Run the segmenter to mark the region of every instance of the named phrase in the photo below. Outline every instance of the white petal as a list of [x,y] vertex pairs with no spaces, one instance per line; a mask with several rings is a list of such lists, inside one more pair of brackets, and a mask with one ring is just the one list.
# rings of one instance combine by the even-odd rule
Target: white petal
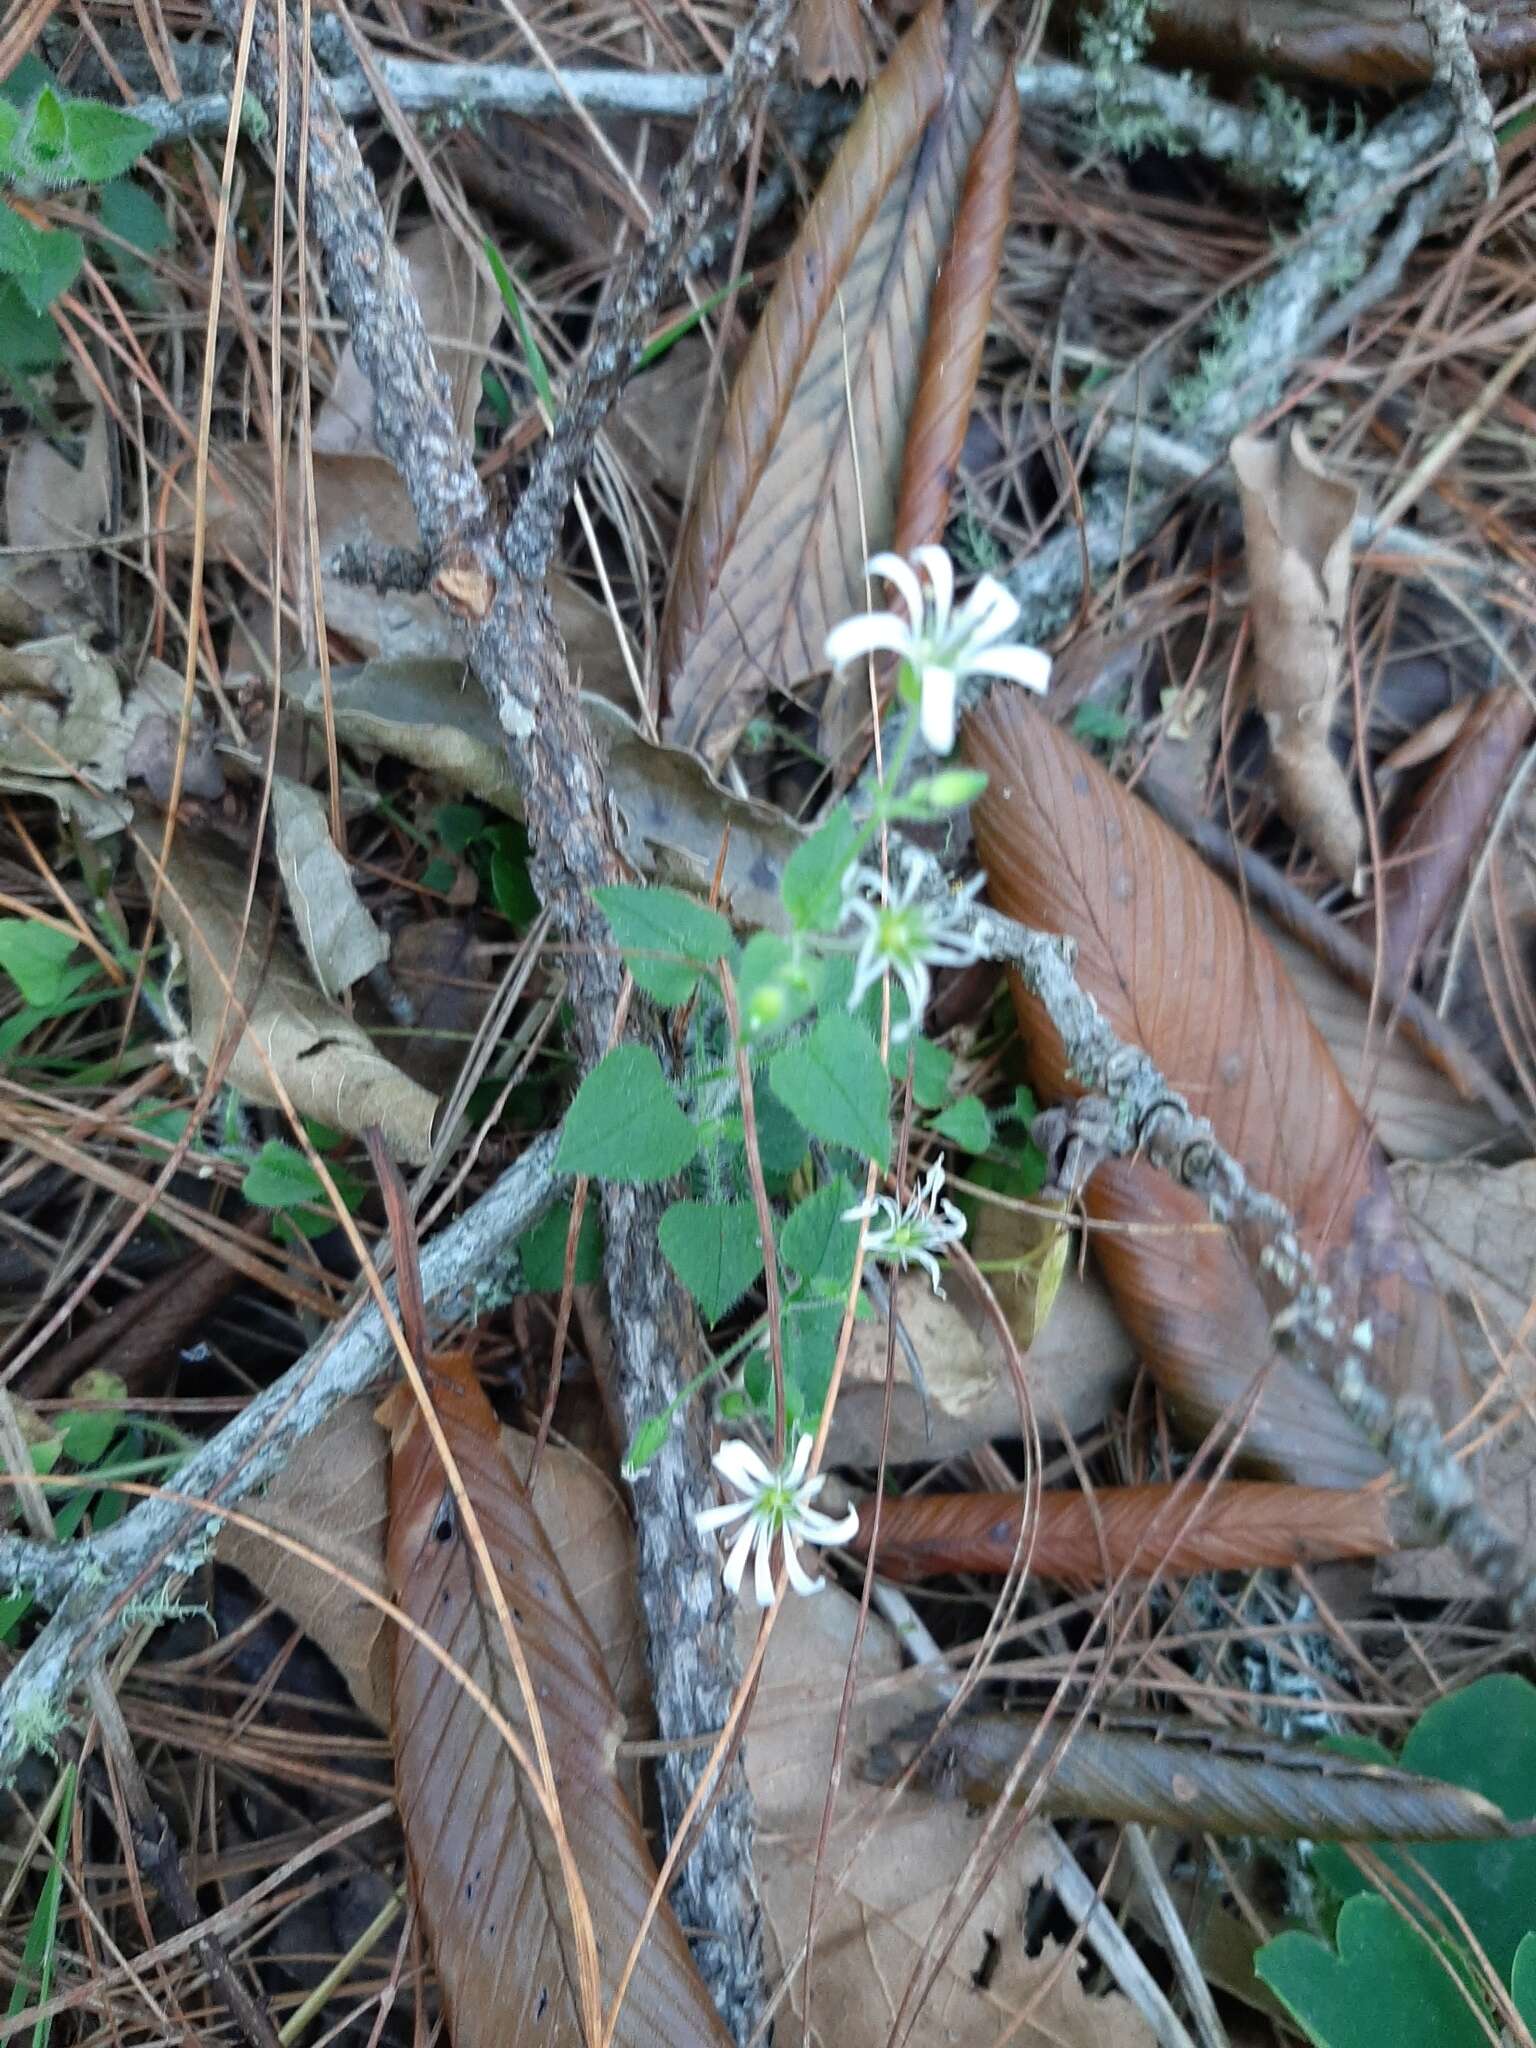
[[712,1465],[740,1492],[752,1496],[773,1483],[774,1475],[762,1458],[751,1445],[740,1439],[726,1439],[714,1454]]
[[879,577],[896,586],[907,608],[913,634],[920,633],[925,617],[925,606],[922,588],[914,571],[901,556],[887,551],[872,556],[866,565],[870,577]]
[[783,1532],[782,1546],[785,1563],[790,1581],[796,1592],[805,1596],[813,1595],[822,1588],[824,1581],[821,1577],[813,1579],[806,1573],[799,1560],[790,1530],[787,1525]]
[[893,613],[869,613],[853,617],[832,628],[827,635],[824,650],[825,658],[839,671],[876,650],[886,650],[909,659],[912,651],[912,636],[909,628]]
[[810,1434],[801,1432],[798,1436],[783,1483],[791,1491],[798,1489],[804,1481],[815,1442]]
[[1051,659],[1038,649],[1019,645],[993,647],[973,655],[964,663],[968,672],[1001,676],[1042,695],[1047,690],[1052,669]]
[[957,621],[957,629],[964,626],[966,638],[974,648],[1006,637],[1018,622],[1022,610],[1018,602],[994,577],[983,576],[971,592]]
[[773,1604],[774,1594],[771,1553],[772,1541],[771,1531],[765,1527],[761,1532],[755,1558],[755,1597],[759,1608],[767,1608]]
[[908,1254],[910,1262],[921,1266],[928,1274],[934,1294],[940,1298],[944,1298],[939,1267],[931,1252],[921,1247],[911,1247]]
[[850,1507],[844,1515],[835,1519],[817,1510],[803,1510],[796,1516],[795,1527],[796,1535],[818,1545],[830,1545],[844,1543],[856,1534],[859,1524],[857,1507]]
[[752,1512],[753,1504],[750,1498],[696,1512],[694,1518],[695,1530],[702,1535],[726,1527],[741,1517]]
[[933,638],[942,640],[947,633],[953,607],[954,573],[951,559],[946,550],[940,546],[929,544],[916,547],[912,553],[912,560],[926,570],[933,593]]
[[956,731],[955,701],[956,695],[956,678],[953,671],[937,667],[929,667],[923,672],[920,708],[920,723],[923,736],[931,750],[937,754],[948,755],[954,747]]
[[936,1202],[945,1183],[945,1170],[942,1162],[936,1161],[930,1168],[923,1180],[921,1188],[921,1202],[924,1207],[931,1209]]
[[739,1594],[748,1556],[760,1532],[756,1521],[751,1521],[743,1528],[733,1542],[723,1570],[723,1581],[728,1590],[734,1594]]

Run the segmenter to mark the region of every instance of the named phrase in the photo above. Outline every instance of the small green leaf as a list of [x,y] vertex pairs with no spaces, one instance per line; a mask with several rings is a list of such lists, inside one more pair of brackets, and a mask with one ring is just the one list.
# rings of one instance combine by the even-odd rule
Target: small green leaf
[[84,249],[80,237],[70,231],[37,229],[9,207],[0,206],[0,269],[10,277],[34,315],[43,316],[60,295],[72,285],[83,263]]
[[246,1171],[241,1190],[246,1200],[258,1207],[279,1210],[326,1199],[320,1180],[302,1153],[288,1143],[272,1140],[266,1143]]
[[621,884],[599,887],[592,892],[606,914],[636,983],[665,1008],[675,1007],[689,999],[702,972],[722,956],[735,953],[729,920],[673,888]]
[[992,1141],[992,1122],[986,1108],[976,1096],[963,1096],[946,1109],[934,1121],[933,1130],[966,1153],[975,1154],[986,1152]]
[[31,377],[56,367],[63,359],[63,344],[55,320],[34,310],[13,278],[0,274],[0,369],[28,402],[29,408],[40,415],[45,411],[32,397],[27,386]]
[[130,113],[90,99],[74,98],[65,101],[63,108],[67,148],[74,177],[88,184],[101,184],[119,177],[148,149],[155,139],[153,128]]
[[774,1092],[807,1129],[828,1143],[848,1147],[884,1169],[890,1157],[889,1079],[872,1038],[854,1019],[836,1011],[820,1018],[806,1041],[777,1053],[770,1068]]
[[517,928],[531,924],[538,914],[539,900],[532,882],[527,858],[518,859],[498,849],[493,852],[490,865],[490,880],[493,899],[500,915]]
[[[537,1293],[559,1293],[563,1288],[565,1258],[572,1204],[568,1201],[554,1204],[545,1215],[515,1240],[514,1247],[527,1290]],[[602,1233],[595,1200],[589,1199],[585,1206],[577,1241],[573,1285],[592,1285],[601,1277]]]
[[172,235],[161,204],[144,185],[131,178],[117,177],[103,186],[97,200],[97,219],[102,230],[126,244],[141,257],[152,257],[171,243]]
[[780,1250],[785,1263],[817,1294],[845,1296],[852,1280],[859,1236],[859,1223],[845,1220],[845,1212],[858,1203],[858,1194],[845,1176],[839,1175],[801,1202],[787,1219],[780,1235]]
[[808,839],[798,846],[785,866],[781,881],[781,899],[795,929],[816,932],[834,932],[842,922],[843,879],[854,857],[858,833],[850,803],[841,802]]
[[1524,1937],[1516,1953],[1511,1975],[1511,1993],[1513,2001],[1527,2029],[1536,2030],[1536,1933],[1530,1933]]
[[623,1462],[623,1474],[628,1480],[637,1477],[654,1458],[664,1445],[670,1432],[671,1420],[669,1414],[645,1419],[636,1431]]
[[890,1046],[888,1066],[892,1081],[899,1086],[905,1082],[909,1049],[912,1056],[912,1093],[914,1101],[920,1109],[931,1112],[942,1107],[947,1097],[955,1056],[921,1034],[912,1034],[904,1041]]
[[809,1142],[805,1130],[776,1097],[765,1079],[760,1077],[754,1080],[754,1109],[760,1158],[766,1175],[776,1177],[791,1175],[804,1162]]
[[1257,1951],[1254,1973],[1276,1996],[1318,2048],[1486,2048],[1487,2034],[1456,1981],[1446,1957],[1426,1940],[1393,1904],[1378,1896],[1359,1896],[1346,1902],[1337,1921],[1338,1954],[1312,1935],[1290,1930]]
[[843,1302],[819,1299],[811,1301],[793,1301],[786,1305],[783,1323],[783,1342],[787,1419],[809,1426],[821,1415],[835,1359],[845,1313]]
[[457,869],[452,861],[440,857],[429,860],[420,877],[420,885],[423,889],[446,895],[452,888],[457,875]]
[[725,1203],[677,1201],[662,1216],[658,1238],[665,1255],[711,1325],[719,1321],[741,1298],[763,1270],[764,1257],[754,1203],[745,1200]]
[[105,1455],[120,1428],[120,1418],[108,1410],[93,1411],[70,1411],[58,1417],[58,1427],[63,1431],[63,1452],[77,1467],[86,1468],[96,1465]]
[[1130,721],[1124,713],[1105,705],[1090,701],[1078,705],[1073,717],[1071,732],[1078,740],[1118,743],[1127,737],[1131,729]]
[[628,1184],[661,1182],[673,1178],[693,1157],[698,1145],[698,1132],[679,1106],[655,1052],[647,1046],[623,1045],[610,1052],[583,1081],[566,1115],[557,1160],[557,1170]]
[[31,919],[0,918],[0,965],[16,985],[25,1002],[43,1011],[52,1011],[78,987],[90,969],[70,969],[67,964],[80,943],[71,935]]
[[477,805],[452,803],[439,807],[433,817],[433,828],[437,838],[450,854],[463,855],[485,829],[485,814]]
[[63,102],[50,83],[41,88],[24,122],[12,140],[10,154],[17,173],[53,185],[63,185],[72,182],[75,176],[70,158]]
[[20,109],[7,99],[0,97],[0,176],[15,175],[11,165],[11,145],[21,130],[23,118]]

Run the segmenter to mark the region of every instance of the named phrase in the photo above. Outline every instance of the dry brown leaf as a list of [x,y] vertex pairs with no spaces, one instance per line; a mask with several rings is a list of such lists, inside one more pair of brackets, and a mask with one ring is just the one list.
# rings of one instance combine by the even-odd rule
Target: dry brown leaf
[[[919,1281],[898,1288],[897,1310],[920,1361],[927,1395],[926,1411],[898,1347],[888,1457],[895,1463],[953,1457],[994,1439],[1016,1437],[1021,1431],[1019,1404],[1003,1345],[973,1283],[962,1270],[951,1269],[941,1298]],[[1102,1421],[1130,1384],[1134,1350],[1098,1276],[1067,1271],[1044,1328],[1027,1348],[1023,1366],[1036,1422],[1046,1438],[1084,1434]],[[843,1384],[834,1413],[831,1456],[839,1463],[874,1465],[879,1455],[886,1366],[885,1319],[855,1322]],[[983,1203],[973,1230],[973,1250],[979,1259],[1009,1256],[1010,1213]],[[993,1283],[1023,1347],[1023,1317],[1032,1313],[1032,1302],[1020,1300],[1004,1279]]]
[[[1182,1489],[1160,1484],[1099,1488],[1091,1498],[1078,1491],[1041,1492],[1026,1548],[1030,1577],[1080,1587],[1104,1585],[1121,1576],[1169,1578],[1205,1571],[1280,1569],[1337,1560],[1380,1556],[1395,1547],[1384,1492],[1335,1490],[1259,1482],[1230,1482]],[[1006,1574],[1014,1565],[1027,1503],[1021,1491],[1007,1493],[917,1494],[890,1497],[881,1506],[877,1568],[887,1577],[908,1582],[957,1573]],[[875,1509],[868,1501],[860,1506],[860,1530],[850,1547],[867,1556]]]
[[[972,819],[993,903],[1025,923],[1074,938],[1079,978],[1122,1040],[1144,1047],[1254,1178],[1296,1212],[1307,1245],[1321,1256],[1342,1319],[1373,1321],[1373,1375],[1388,1393],[1430,1398],[1447,1427],[1461,1416],[1466,1383],[1434,1286],[1392,1200],[1385,1160],[1278,959],[1231,894],[1182,841],[1015,690],[994,690],[963,727],[967,757],[990,776]],[[1323,1387],[1271,1350],[1268,1315],[1238,1253],[1198,1200],[1141,1161],[1108,1161],[1089,1180],[1085,1206],[1096,1224],[1089,1242],[1121,1316],[1159,1384],[1193,1431],[1257,1397],[1244,1431],[1245,1452],[1276,1475],[1307,1484],[1357,1486],[1382,1466]],[[1014,986],[1035,1092],[1049,1102],[1079,1093],[1049,1019]]]
[[[1445,753],[1414,799],[1394,838],[1382,872],[1381,954],[1389,987],[1421,968],[1424,955],[1483,846],[1497,801],[1530,738],[1534,716],[1526,692],[1506,687],[1476,698]],[[1363,942],[1372,944],[1373,926],[1360,932]]]
[[5,537],[10,548],[38,550],[34,555],[0,560],[0,579],[30,634],[75,623],[89,606],[92,550],[108,527],[111,515],[111,468],[106,415],[100,406],[93,406],[78,465],[69,461],[42,432],[29,432],[20,438],[7,469],[5,489]]
[[813,86],[837,85],[862,87],[868,84],[874,65],[872,43],[859,0],[799,0],[792,21],[797,74],[804,83]]
[[1255,923],[1268,939],[1339,1067],[1349,1089],[1385,1150],[1394,1158],[1427,1161],[1455,1158],[1504,1136],[1503,1125],[1481,1101],[1465,1101],[1444,1074],[1430,1064],[1401,1031],[1390,1031],[1390,1010],[1359,995],[1309,949],[1256,912]]
[[[833,1892],[875,1808],[870,1788],[848,1773],[843,1781],[819,1890],[810,2037],[813,2048],[886,2048],[896,2009],[980,1834],[980,1822],[957,1803],[905,1798],[884,1816],[841,1888]],[[812,1876],[833,1756],[843,1675],[852,1652],[857,1603],[835,1585],[816,1598],[786,1603],[770,1639],[745,1746],[746,1769],[759,1817],[758,1866],[768,1927],[785,1967],[795,1964],[805,1942]],[[951,2048],[991,2048],[1004,2037],[1020,2048],[1149,2048],[1151,2033],[1122,1996],[1090,1997],[1081,1986],[1081,1955],[1065,1961],[1054,1947],[1032,1961],[1027,1952],[1026,1915],[1033,1886],[1050,1878],[1057,1855],[1043,1831],[1029,1827],[1010,1851],[947,1955],[910,2038]],[[924,1690],[891,1690],[902,1661],[892,1632],[871,1616],[861,1656],[846,1756],[855,1761],[933,1700]],[[798,2041],[804,2008],[804,1972],[795,1967],[781,2031]],[[756,1618],[743,1611],[739,1628],[745,1657]]]
[[[392,1714],[398,1796],[414,1888],[433,1953],[455,2048],[498,2048],[510,2041],[583,2048],[579,1951],[566,1872],[531,1786],[483,1709],[414,1638],[397,1630],[393,1645]],[[503,1453],[495,1418],[463,1354],[423,1362],[440,1423],[492,1558],[537,1700],[564,1828],[592,1917],[602,2001],[608,2007],[657,1878],[646,1840],[619,1783],[614,1755],[624,1724],[597,1639],[578,1606],[533,1504]],[[531,1752],[531,1717],[442,1465],[413,1396],[398,1388],[389,1403],[392,1444],[387,1562],[391,1593],[402,1609],[475,1679]],[[612,2035],[616,2048],[722,2048],[729,2041],[670,1909],[663,1904],[651,1924]]]
[[387,959],[390,945],[361,901],[349,867],[331,837],[328,806],[320,793],[289,777],[277,774],[272,780],[270,800],[276,858],[295,925],[314,978],[324,994],[335,999]]
[[[191,1045],[204,1067],[212,1066],[221,1036],[234,1032],[238,1038],[226,1077],[251,1102],[276,1108],[278,1100],[258,1043],[298,1112],[356,1136],[378,1124],[396,1156],[419,1165],[429,1157],[437,1099],[380,1055],[364,1031],[313,985],[295,948],[273,925],[275,912],[258,892],[242,945],[247,875],[221,848],[182,829],[174,836],[161,901],[162,917],[182,956],[189,992]],[[144,848],[160,849],[161,820],[147,817],[141,822],[137,862],[146,889],[153,886],[153,868]],[[233,980],[237,1006],[229,1006],[225,977]]]
[[943,538],[953,485],[960,466],[1009,219],[1017,154],[1020,109],[1012,73],[1006,74],[969,164],[949,246],[934,286],[917,391],[903,453],[893,548],[902,555]]
[[62,809],[79,818],[87,833],[97,838],[122,829],[131,815],[131,806],[117,795],[125,788],[131,729],[114,665],[92,650],[84,637],[71,632],[0,651],[0,787],[13,792],[46,795]]
[[[546,1446],[535,1498],[539,1517],[579,1607],[601,1648],[608,1679],[632,1728],[646,1724],[649,1699],[642,1628],[634,1594],[633,1540],[628,1515],[616,1492],[589,1460],[557,1444]],[[322,1427],[296,1446],[280,1473],[246,1513],[319,1552],[381,1596],[387,1591],[384,1555],[388,1514],[388,1436],[375,1417],[376,1400],[366,1396],[343,1404]],[[381,1727],[389,1725],[389,1626],[377,1608],[321,1568],[242,1528],[226,1524],[217,1542],[218,1561],[232,1565],[291,1617],[335,1664],[360,1710]],[[502,1446],[520,1478],[529,1470],[534,1439],[503,1427]]]
[[1353,523],[1359,502],[1356,487],[1330,475],[1294,424],[1270,440],[1244,434],[1231,442],[1230,455],[1237,476],[1247,549],[1253,650],[1250,668],[1255,699],[1268,724],[1278,803],[1295,830],[1345,885],[1356,889],[1364,835],[1348,778],[1333,753],[1329,739],[1339,695]]
[[662,633],[661,662],[669,738],[720,765],[771,688],[789,688],[823,671],[826,630],[863,603],[865,548],[885,545],[891,536],[906,421],[916,392],[930,295],[950,237],[968,162],[1006,74],[1001,56],[988,45],[972,45],[951,78],[941,8],[933,3],[916,19],[865,100],[787,257],[751,343],[682,538]]

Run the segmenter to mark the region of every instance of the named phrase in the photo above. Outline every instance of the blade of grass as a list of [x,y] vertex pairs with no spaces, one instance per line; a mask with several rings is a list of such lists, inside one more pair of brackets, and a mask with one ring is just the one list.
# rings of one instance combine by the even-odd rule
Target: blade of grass
[[[53,1845],[53,1858],[27,1935],[18,1978],[7,2009],[7,2019],[17,2018],[30,2004],[41,2007],[48,2003],[52,1988],[63,1872],[63,1859],[74,1812],[76,1768],[72,1763],[65,1767]],[[32,2048],[47,2048],[52,2026],[52,2017],[40,2017],[33,2028]],[[27,1987],[34,1981],[37,1987],[35,1999]]]
[[515,323],[526,363],[537,394],[551,423],[558,417],[558,408],[547,365],[524,313],[514,280],[490,239],[486,237],[483,242],[484,251],[500,293]]
[[708,296],[695,308],[646,344],[639,358],[638,369],[643,370],[650,366],[720,304],[739,290],[753,282],[753,273],[745,272],[738,278],[725,284]]

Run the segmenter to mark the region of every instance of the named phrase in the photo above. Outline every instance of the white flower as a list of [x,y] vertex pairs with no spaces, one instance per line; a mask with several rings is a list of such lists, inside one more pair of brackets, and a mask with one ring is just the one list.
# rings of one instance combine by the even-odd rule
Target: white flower
[[724,1583],[734,1593],[739,1593],[749,1553],[755,1551],[755,1595],[759,1607],[773,1604],[772,1549],[775,1537],[781,1537],[784,1562],[791,1584],[801,1595],[817,1593],[825,1581],[808,1577],[796,1553],[797,1540],[824,1546],[847,1541],[858,1528],[858,1511],[852,1508],[837,1521],[809,1506],[825,1483],[825,1474],[807,1480],[806,1474],[813,1445],[811,1436],[803,1434],[776,1473],[750,1445],[738,1439],[727,1440],[714,1455],[714,1466],[743,1499],[696,1513],[695,1526],[704,1535],[746,1517],[745,1524],[733,1540],[723,1571]]
[[855,616],[834,627],[826,639],[826,656],[838,670],[878,649],[894,652],[909,664],[920,684],[919,717],[922,734],[934,753],[949,754],[955,743],[957,686],[961,678],[975,674],[1005,677],[1039,693],[1046,689],[1052,663],[1036,648],[1004,644],[1019,620],[1020,604],[993,577],[983,576],[958,611],[954,609],[954,569],[944,548],[932,545],[915,548],[912,561],[927,573],[927,595],[912,564],[892,553],[877,553],[867,564],[868,572],[896,586],[908,614],[874,612]]
[[953,894],[935,892],[930,881],[931,864],[910,860],[895,897],[881,901],[886,886],[878,872],[867,867],[854,868],[844,880],[844,916],[856,919],[863,928],[848,1005],[855,1011],[868,991],[888,972],[897,978],[907,998],[907,1016],[891,1026],[891,1041],[899,1043],[921,1025],[929,997],[931,968],[965,966],[987,955],[967,926],[969,907],[986,880],[979,874]]
[[865,1232],[865,1255],[895,1263],[902,1270],[913,1264],[921,1265],[929,1275],[935,1295],[944,1297],[936,1254],[963,1240],[967,1221],[956,1205],[941,1195],[945,1179],[943,1165],[936,1163],[903,1208],[893,1197],[882,1195],[844,1212],[843,1220],[872,1222],[877,1217],[884,1219]]

